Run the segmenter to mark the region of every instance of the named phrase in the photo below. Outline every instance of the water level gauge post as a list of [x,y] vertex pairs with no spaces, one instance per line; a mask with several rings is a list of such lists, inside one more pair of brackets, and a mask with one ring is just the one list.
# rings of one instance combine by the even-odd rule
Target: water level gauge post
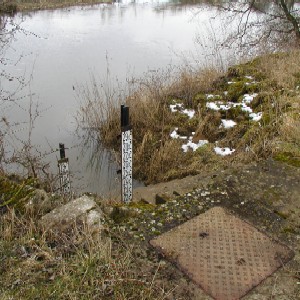
[[60,191],[61,195],[70,195],[71,193],[70,173],[69,172],[69,162],[68,158],[65,157],[65,147],[63,143],[59,143],[60,160],[58,160],[59,175],[60,187]]
[[122,202],[127,203],[132,202],[132,194],[133,190],[132,183],[132,164],[133,160],[132,157],[133,153],[132,138],[133,140],[132,131],[132,127],[129,121],[129,108],[124,105],[121,105],[121,192]]

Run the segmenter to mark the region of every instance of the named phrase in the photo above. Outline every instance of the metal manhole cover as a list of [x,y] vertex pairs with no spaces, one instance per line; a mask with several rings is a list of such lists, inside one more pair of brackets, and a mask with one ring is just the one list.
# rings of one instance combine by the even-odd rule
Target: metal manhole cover
[[168,259],[175,261],[180,268],[207,293],[216,299],[228,300],[239,299],[260,283],[264,279],[270,275],[293,257],[293,252],[287,247],[272,240],[252,226],[238,218],[230,214],[220,207],[215,207],[200,215],[150,241],[150,244],[157,248],[166,255]]

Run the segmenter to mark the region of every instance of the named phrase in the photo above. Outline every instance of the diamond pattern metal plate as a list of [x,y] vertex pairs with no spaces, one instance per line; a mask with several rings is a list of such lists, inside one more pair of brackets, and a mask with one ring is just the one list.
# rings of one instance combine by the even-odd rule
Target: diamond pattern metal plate
[[239,299],[293,257],[293,252],[287,247],[279,243],[275,242],[252,226],[238,218],[230,214],[224,209],[220,207],[215,207],[198,216],[150,241],[150,244],[155,247],[164,254],[170,260],[176,262],[179,268],[183,271],[207,293],[215,299],[227,300]]

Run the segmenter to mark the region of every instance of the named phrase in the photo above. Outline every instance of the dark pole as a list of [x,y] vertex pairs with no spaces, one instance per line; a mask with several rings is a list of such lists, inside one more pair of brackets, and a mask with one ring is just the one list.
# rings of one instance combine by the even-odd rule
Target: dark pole
[[129,124],[129,107],[125,107],[125,105],[121,105],[121,126],[122,128],[128,126]]
[[65,158],[65,147],[63,143],[59,143],[60,158],[63,159]]

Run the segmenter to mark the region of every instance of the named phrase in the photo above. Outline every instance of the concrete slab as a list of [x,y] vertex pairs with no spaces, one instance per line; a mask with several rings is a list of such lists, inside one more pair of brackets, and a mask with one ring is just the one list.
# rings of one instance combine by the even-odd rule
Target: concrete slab
[[168,259],[172,261],[207,293],[215,299],[226,300],[239,299],[260,283],[293,257],[293,252],[286,246],[274,241],[269,237],[259,231],[251,225],[228,213],[224,208],[218,207],[214,207],[206,212],[167,232],[150,241],[150,244],[155,247],[165,255]]

